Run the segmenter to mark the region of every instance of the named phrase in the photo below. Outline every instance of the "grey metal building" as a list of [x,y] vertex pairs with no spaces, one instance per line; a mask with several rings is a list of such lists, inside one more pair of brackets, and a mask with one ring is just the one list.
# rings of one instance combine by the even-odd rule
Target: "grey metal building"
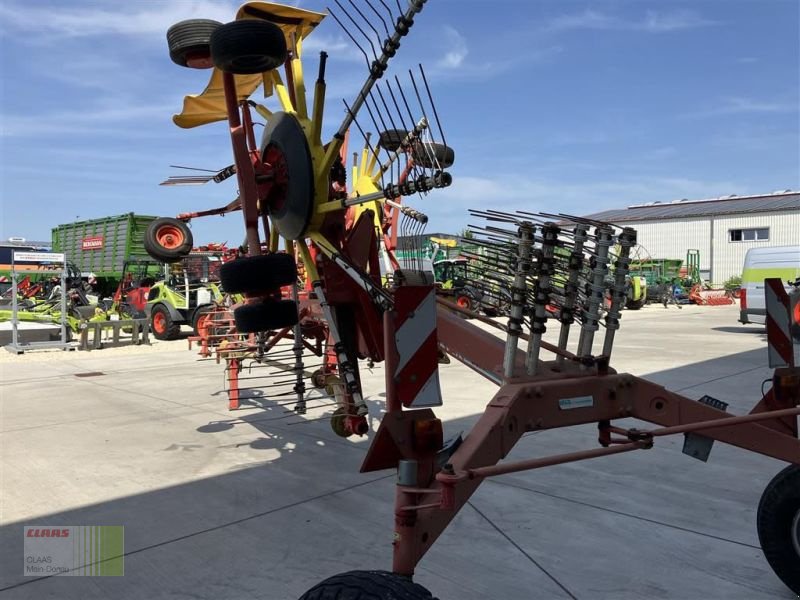
[[624,209],[608,210],[592,214],[587,217],[633,227],[637,230],[639,243],[653,259],[685,259],[687,250],[696,249],[700,251],[700,270],[703,277],[715,284],[721,284],[730,277],[741,274],[745,254],[751,247],[794,245],[800,244],[800,192],[787,190],[770,194],[746,196],[728,196],[699,200],[684,199],[670,202],[653,202],[630,206]]

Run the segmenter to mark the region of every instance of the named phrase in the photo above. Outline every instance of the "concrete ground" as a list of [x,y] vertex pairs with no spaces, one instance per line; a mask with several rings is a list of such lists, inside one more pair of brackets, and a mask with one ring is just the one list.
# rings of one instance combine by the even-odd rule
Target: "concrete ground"
[[[342,440],[331,433],[322,399],[303,420],[263,396],[254,407],[230,413],[222,390],[222,368],[212,361],[202,362],[180,341],[139,348],[117,348],[88,353],[41,353],[17,357],[0,353],[2,373],[2,504],[0,508],[0,599],[294,599],[323,578],[346,570],[390,568],[394,473],[358,474],[369,440]],[[484,483],[421,563],[416,579],[442,600],[576,598],[590,600],[639,598],[752,600],[793,598],[764,561],[755,532],[755,510],[765,485],[784,465],[777,461],[717,443],[707,464],[681,454],[682,436],[657,439],[656,449],[495,478]],[[762,380],[768,377],[765,330],[737,324],[738,307],[657,307],[625,312],[611,364],[697,399],[706,393],[731,403],[731,412],[744,413],[758,400]],[[125,525],[125,577],[23,577],[22,526],[27,525]],[[436,412],[446,420],[447,434],[468,430],[496,388],[458,363],[441,367],[445,406]],[[595,428],[584,427],[525,436],[510,458],[594,447]],[[373,414],[380,414],[383,373],[380,365],[363,376]]]

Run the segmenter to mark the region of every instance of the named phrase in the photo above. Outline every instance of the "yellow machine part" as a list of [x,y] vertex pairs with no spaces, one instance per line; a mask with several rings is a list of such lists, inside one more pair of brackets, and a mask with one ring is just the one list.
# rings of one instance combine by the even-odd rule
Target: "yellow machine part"
[[[250,19],[261,19],[270,20],[280,27],[287,39],[287,47],[292,48],[291,38],[293,33],[299,42],[310,34],[325,17],[325,14],[284,5],[267,2],[247,2],[238,9],[235,20]],[[173,116],[174,123],[183,128],[191,128],[226,119],[227,115],[222,79],[222,72],[214,68],[207,86],[201,94],[185,96],[181,113]],[[250,75],[236,75],[235,80],[240,101],[247,99],[263,84],[265,97],[271,96],[275,90],[271,73]]]

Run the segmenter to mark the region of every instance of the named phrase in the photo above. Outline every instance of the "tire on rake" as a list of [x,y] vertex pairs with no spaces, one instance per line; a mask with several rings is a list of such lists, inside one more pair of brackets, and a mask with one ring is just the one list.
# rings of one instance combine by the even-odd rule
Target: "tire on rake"
[[235,74],[256,74],[275,69],[286,61],[287,54],[286,39],[281,29],[275,24],[260,20],[248,19],[227,23],[215,29],[210,39],[210,52],[214,65],[224,72]]
[[193,237],[191,231],[185,223],[177,219],[166,217],[153,220],[146,228],[144,238],[144,248],[150,256],[159,262],[172,263],[180,261],[191,252],[193,244]]
[[800,596],[800,465],[790,465],[775,476],[764,491],[758,508],[757,525],[759,540],[765,556],[776,575],[796,594]]
[[379,144],[385,149],[390,152],[397,152],[400,148],[403,141],[409,134],[408,130],[394,129],[383,131],[379,134]]
[[214,66],[211,60],[210,40],[212,33],[223,24],[215,20],[200,19],[192,19],[179,22],[170,27],[166,34],[171,61],[183,67],[196,68],[210,68]]
[[271,254],[241,257],[222,265],[220,271],[220,277],[223,289],[228,293],[233,294],[243,293],[256,294],[272,291],[278,288],[295,283],[298,275],[296,262],[290,254]]
[[412,157],[417,164],[425,168],[436,169],[445,169],[451,167],[454,163],[455,157],[454,150],[450,147],[443,144],[432,142],[417,142],[412,149]]
[[291,300],[268,300],[250,304],[246,304],[235,309],[234,316],[237,330],[242,333],[254,333],[282,329],[297,324],[299,320],[297,303]]
[[383,571],[351,571],[330,577],[317,585],[303,595],[299,600],[436,600],[427,589],[418,584],[412,582],[410,578]]

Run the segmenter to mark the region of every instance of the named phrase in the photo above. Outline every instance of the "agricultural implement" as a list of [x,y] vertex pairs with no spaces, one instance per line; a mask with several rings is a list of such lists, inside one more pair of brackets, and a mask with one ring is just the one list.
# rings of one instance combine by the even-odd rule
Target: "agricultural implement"
[[[685,434],[685,452],[704,461],[715,439],[792,463],[773,480],[763,497],[758,516],[759,535],[769,564],[789,587],[800,594],[800,441],[797,436],[800,395],[796,325],[790,325],[790,298],[777,296],[770,339],[775,348],[773,385],[748,415],[732,416],[719,399],[691,400],[635,376],[615,372],[610,364],[636,233],[631,229],[562,215],[485,211],[472,214],[483,223],[472,228],[484,247],[484,269],[511,281],[510,316],[505,324],[480,316],[480,321],[497,327],[505,340],[462,318],[467,310],[436,296],[432,278],[419,261],[400,264],[392,253],[399,223],[411,240],[420,234],[428,217],[402,203],[402,198],[449,186],[453,152],[446,144],[423,70],[411,75],[407,94],[398,78],[378,84],[426,0],[410,0],[405,9],[393,14],[387,3],[351,3],[351,13],[339,1],[332,15],[363,52],[369,75],[330,141],[321,143],[327,54],[321,52],[312,109],[306,105],[302,43],[326,15],[261,1],[244,4],[230,24],[198,20],[178,22],[167,34],[172,60],[182,66],[213,69],[209,85],[200,96],[188,96],[174,122],[184,128],[227,119],[240,197],[230,204],[244,214],[246,254],[222,266],[221,277],[226,292],[245,294],[244,304],[231,307],[236,333],[266,347],[271,331],[297,330],[306,307],[326,323],[342,389],[336,415],[344,434],[368,433],[358,360],[384,361],[386,408],[361,470],[397,469],[392,572],[355,571],[331,577],[308,592],[302,598],[431,598],[430,593],[410,579],[418,563],[484,479],[493,476],[651,448],[662,435]],[[500,387],[470,434],[447,443],[433,408],[442,404],[438,370],[441,349]],[[524,433],[596,423],[599,446],[577,452],[501,463]],[[350,130],[362,132],[365,143],[348,187],[344,144]],[[275,112],[250,98],[261,84],[281,105]],[[379,134],[375,142],[356,118],[363,108]],[[256,144],[252,110],[267,121],[261,143]],[[542,340],[547,326],[555,320],[560,331],[557,345]],[[296,260],[302,263],[307,299],[300,301]],[[655,425],[644,429],[629,427],[628,417]]]

